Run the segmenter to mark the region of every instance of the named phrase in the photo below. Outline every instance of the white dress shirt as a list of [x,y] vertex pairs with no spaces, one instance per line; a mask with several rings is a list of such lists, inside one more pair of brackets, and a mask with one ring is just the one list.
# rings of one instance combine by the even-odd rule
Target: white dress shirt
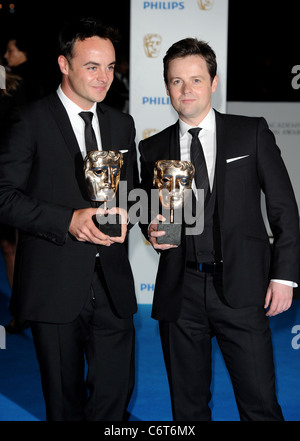
[[[211,190],[212,190],[215,170],[216,156],[216,128],[215,113],[212,107],[207,115],[198,126],[202,129],[199,133],[199,138],[202,145],[205,158]],[[181,160],[190,161],[190,148],[192,136],[187,130],[196,126],[190,126],[180,119],[179,118],[180,152]],[[276,279],[272,279],[272,281],[284,284],[293,287],[299,286],[294,282]],[[193,181],[193,189],[195,185]]]
[[[199,138],[202,145],[207,167],[208,174],[210,185],[211,191],[212,189],[215,169],[216,153],[216,131],[215,114],[212,107],[206,117],[202,120],[199,126],[202,129],[199,134]],[[192,135],[187,131],[195,126],[190,126],[181,120],[179,118],[180,142],[180,150],[181,160],[190,161],[190,148],[192,137]]]
[[[85,127],[85,123],[83,119],[79,115],[80,112],[85,111],[78,106],[65,95],[60,85],[57,90],[58,97],[59,97],[67,112],[75,135],[79,145],[80,150],[82,154],[83,158],[85,158],[86,154],[85,139],[84,135]],[[97,103],[94,103],[90,110],[88,111],[93,112],[94,116],[92,121],[92,125],[94,130],[98,146],[98,150],[102,150],[101,138],[100,134],[100,130],[97,113],[96,111]]]

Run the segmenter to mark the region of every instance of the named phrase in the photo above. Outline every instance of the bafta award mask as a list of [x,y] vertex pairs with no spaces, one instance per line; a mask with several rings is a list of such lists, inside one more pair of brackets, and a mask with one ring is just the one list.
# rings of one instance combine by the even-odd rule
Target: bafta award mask
[[89,196],[91,200],[107,202],[113,200],[116,194],[120,180],[121,168],[123,164],[123,156],[121,152],[117,151],[97,151],[99,150],[89,152],[86,157],[84,163],[84,170],[86,183]]
[[189,161],[171,160],[160,160],[155,163],[153,184],[159,191],[160,202],[164,208],[175,209],[183,208],[184,203],[184,191],[191,188],[194,175],[194,166]]
[[169,160],[160,160],[155,163],[153,181],[153,185],[158,189],[160,202],[163,208],[169,210],[169,221],[158,222],[157,229],[166,232],[163,236],[157,237],[157,244],[167,244],[178,245],[181,243],[182,227],[181,223],[176,220],[174,214],[184,206],[185,191],[191,188],[194,174],[194,167],[189,161]]

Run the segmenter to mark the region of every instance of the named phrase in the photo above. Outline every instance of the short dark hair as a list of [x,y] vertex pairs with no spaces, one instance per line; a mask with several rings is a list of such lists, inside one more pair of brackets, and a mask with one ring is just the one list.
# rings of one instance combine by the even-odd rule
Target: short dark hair
[[23,52],[27,57],[31,52],[33,44],[33,43],[29,36],[27,35],[22,34],[22,32],[18,31],[10,35],[8,41],[14,41],[15,45],[19,51]]
[[215,52],[213,50],[206,42],[199,40],[195,38],[185,38],[175,43],[168,49],[164,58],[163,59],[164,73],[163,71],[164,79],[167,86],[168,82],[168,69],[170,61],[177,58],[180,58],[192,55],[198,55],[204,58],[207,64],[208,69],[212,82],[217,72],[217,64]]
[[117,29],[113,27],[102,24],[98,19],[89,17],[87,18],[82,18],[71,23],[66,24],[60,33],[58,42],[59,44],[59,54],[65,56],[68,60],[72,59],[73,55],[73,51],[75,43],[78,40],[82,41],[88,38],[92,37],[97,36],[104,39],[109,39],[115,47],[119,39],[119,34]]

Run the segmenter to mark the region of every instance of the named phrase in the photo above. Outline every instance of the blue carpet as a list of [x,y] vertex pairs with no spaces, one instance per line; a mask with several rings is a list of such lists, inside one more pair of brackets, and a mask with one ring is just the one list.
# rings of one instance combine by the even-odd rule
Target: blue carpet
[[[43,421],[45,417],[44,406],[40,382],[38,365],[36,359],[30,331],[26,330],[22,335],[6,335],[6,349],[0,349],[0,421]],[[168,386],[159,338],[157,322],[150,318],[151,310],[151,305],[139,305],[139,310],[135,317],[136,337],[136,387],[129,408],[131,421],[172,421]],[[289,311],[271,319],[271,326],[273,334],[274,353],[277,377],[277,384],[278,396],[286,421],[300,421],[300,349],[296,349],[300,344],[300,302],[298,299]],[[239,419],[230,380],[217,344],[214,341],[213,348],[212,412],[214,421],[238,421]],[[0,256],[0,326],[8,323],[10,319],[8,308],[10,293],[3,264],[2,256]]]

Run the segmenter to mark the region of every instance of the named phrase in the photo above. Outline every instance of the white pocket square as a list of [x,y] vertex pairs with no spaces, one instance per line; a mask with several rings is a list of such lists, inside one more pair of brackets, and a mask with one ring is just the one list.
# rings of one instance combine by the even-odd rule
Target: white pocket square
[[236,157],[228,159],[226,159],[227,164],[228,163],[242,159],[247,157],[251,155],[246,155],[244,156]]
[[128,148],[127,150],[119,150],[119,152],[123,153],[127,153],[128,152]]

